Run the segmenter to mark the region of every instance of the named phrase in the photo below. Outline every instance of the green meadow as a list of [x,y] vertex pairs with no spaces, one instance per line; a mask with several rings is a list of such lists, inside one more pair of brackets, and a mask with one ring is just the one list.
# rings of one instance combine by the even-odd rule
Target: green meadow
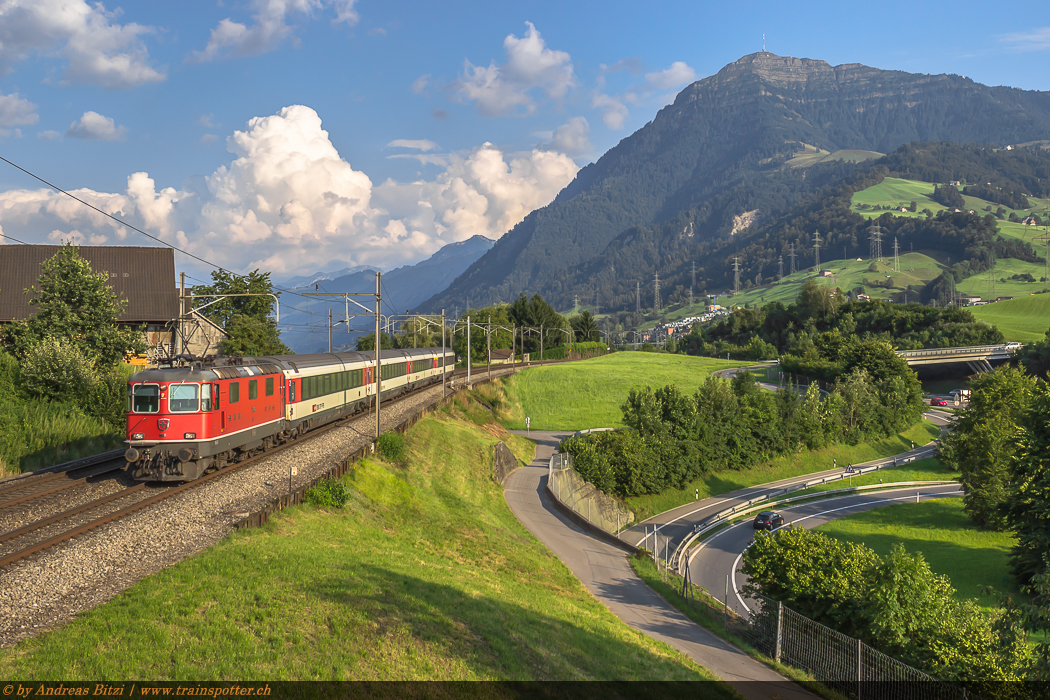
[[933,571],[946,576],[956,590],[956,599],[974,599],[978,606],[991,610],[995,604],[995,598],[981,595],[982,586],[990,586],[1000,592],[1018,596],[1019,592],[1010,574],[1009,552],[1015,540],[1011,534],[978,529],[965,515],[961,498],[928,501],[917,504],[907,503],[878,508],[837,520],[819,527],[818,531],[845,541],[865,544],[882,556],[889,554],[894,544],[900,543],[910,552],[921,552]]
[[[41,681],[153,679],[191,681],[220,680],[706,680],[713,676],[674,650],[628,627],[586,590],[577,578],[515,519],[492,472],[493,445],[502,438],[522,463],[532,460],[534,445],[491,424],[481,425],[463,418],[472,401],[461,395],[454,407],[427,417],[408,430],[403,463],[366,459],[341,481],[349,500],[343,508],[299,506],[275,514],[264,528],[238,531],[212,548],[137,583],[112,600],[43,635],[0,651],[0,676]],[[732,692],[718,683],[708,691],[729,698]]]
[[648,386],[656,388],[675,383],[684,393],[691,394],[710,373],[716,370],[742,365],[717,359],[657,353],[619,352],[602,357],[564,364],[534,367],[518,373],[506,380],[507,405],[500,418],[507,428],[525,429],[525,418],[529,416],[531,430],[577,430],[599,427],[616,427],[622,425],[622,406],[631,388]]
[[1050,327],[1050,294],[1038,294],[1040,295],[1025,296],[969,309],[977,319],[989,324],[997,326],[1003,333],[1007,340],[1026,343],[1043,340],[1047,331]]

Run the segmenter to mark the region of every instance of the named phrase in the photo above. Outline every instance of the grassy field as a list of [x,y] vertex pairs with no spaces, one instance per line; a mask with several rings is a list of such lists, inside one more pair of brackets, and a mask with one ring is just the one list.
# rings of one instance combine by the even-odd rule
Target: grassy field
[[[885,210],[862,209],[859,205],[900,207],[908,207],[912,201],[916,202],[916,212],[904,211],[894,211],[892,215],[903,217],[924,217],[923,210],[928,209],[935,214],[947,208],[932,199],[935,184],[918,181],[887,177],[880,183],[854,194],[851,200],[851,210],[868,218],[876,218],[884,214]],[[1017,210],[974,197],[963,195],[965,206],[979,214],[995,213],[1002,206],[1006,213],[1004,219],[1014,212],[1020,219],[1032,213],[1040,213],[1050,205],[1050,200],[1030,197],[1031,208],[1027,210]],[[1031,227],[1025,227],[1020,224],[1002,220],[1000,224],[1000,233],[1005,236],[1031,240]]]
[[795,154],[785,165],[790,168],[797,167],[808,167],[822,162],[837,161],[847,161],[853,163],[861,162],[867,160],[881,157],[885,154],[872,151],[849,149],[842,149],[832,152],[813,146],[805,144],[803,150]]
[[[822,285],[847,291],[861,286],[872,298],[886,298],[899,293],[910,285],[922,286],[940,274],[941,266],[935,259],[921,252],[907,252],[900,255],[900,272],[892,270],[892,241],[889,250],[890,264],[876,263],[877,272],[870,272],[871,261],[866,258],[859,261],[854,258],[846,260],[838,259],[822,262],[822,270],[832,271],[832,277],[818,277],[811,268],[785,277],[776,284],[743,291],[721,299],[723,305],[742,306],[746,304],[760,305],[774,301],[789,304],[794,302],[803,283],[812,278]],[[874,283],[884,284],[887,279],[891,280],[892,288],[876,287]],[[810,258],[806,263],[813,263]]]
[[914,504],[901,504],[874,509],[820,526],[817,530],[842,540],[866,544],[882,556],[889,554],[894,543],[902,543],[908,551],[922,552],[932,570],[949,578],[956,591],[956,599],[974,599],[977,604],[987,609],[994,607],[994,598],[980,596],[981,586],[991,586],[1001,592],[1017,596],[1019,592],[1009,573],[1009,550],[1013,543],[1013,535],[978,529],[964,514],[961,499],[943,499]]
[[[695,500],[698,489],[700,498],[715,496],[752,486],[831,469],[834,464],[843,469],[850,463],[855,464],[900,453],[909,449],[913,440],[916,446],[927,444],[940,435],[939,428],[924,419],[910,429],[890,438],[854,446],[842,444],[778,458],[748,470],[720,472],[709,475],[688,485],[683,490],[673,489],[657,494],[628,498],[627,502],[640,520]],[[929,476],[915,480],[933,480],[952,477],[934,476],[931,465],[916,468]]]
[[617,352],[603,357],[577,362],[532,368],[515,375],[505,383],[509,406],[501,419],[507,428],[525,429],[524,418],[529,416],[531,429],[540,430],[576,430],[598,427],[615,427],[621,425],[622,415],[621,407],[631,388],[649,386],[656,388],[675,383],[683,392],[691,394],[712,371],[741,365],[737,363],[727,364],[725,360],[677,355],[634,352]]
[[1031,296],[1025,296],[1009,300],[972,308],[970,310],[977,319],[996,326],[1001,330],[1008,341],[1029,342],[1043,340],[1047,331],[1050,327],[1050,293]]
[[[1010,258],[997,260],[992,270],[976,274],[958,283],[957,290],[962,293],[981,297],[987,299],[1002,296],[1022,297],[1030,295],[1034,292],[1041,291],[1046,287],[1046,283],[1039,281],[1043,278],[1045,269],[1043,263],[1032,263]],[[1008,279],[1018,274],[1028,274],[1035,278],[1035,282],[1028,282]],[[995,283],[993,297],[991,281],[994,277]]]
[[[637,679],[700,680],[712,677],[679,653],[629,628],[590,594],[572,574],[515,519],[492,475],[492,445],[501,437],[522,461],[532,459],[533,443],[508,435],[494,423],[482,426],[453,415],[437,413],[408,430],[404,465],[364,460],[344,480],[351,498],[342,510],[301,506],[281,512],[262,529],[239,531],[211,549],[132,586],[126,592],[59,629],[0,651],[0,677],[44,680],[171,679],[350,680],[548,680]],[[715,685],[711,690],[729,697],[727,689]]]

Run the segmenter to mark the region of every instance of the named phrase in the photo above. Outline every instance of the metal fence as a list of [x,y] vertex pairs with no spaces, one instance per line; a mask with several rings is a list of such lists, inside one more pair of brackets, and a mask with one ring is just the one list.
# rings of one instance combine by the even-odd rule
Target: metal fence
[[759,651],[778,662],[807,672],[824,685],[851,698],[877,698],[889,700],[980,700],[978,696],[963,687],[939,680],[865,644],[861,640],[845,635],[806,617],[775,601],[759,596],[751,603],[752,609],[749,618],[726,614],[726,627]]
[[551,457],[548,490],[556,499],[595,526],[614,536],[634,520],[634,514],[615,498],[602,492],[579,476],[571,466],[571,458],[569,454],[556,453]]

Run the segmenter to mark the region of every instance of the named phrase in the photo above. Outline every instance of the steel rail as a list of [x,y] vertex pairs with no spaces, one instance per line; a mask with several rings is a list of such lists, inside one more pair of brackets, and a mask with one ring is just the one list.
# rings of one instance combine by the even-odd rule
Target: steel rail
[[[117,466],[76,479],[72,479],[43,490],[26,494],[8,501],[0,502],[0,510],[7,509],[23,503],[29,501],[85,483],[92,478],[115,471],[118,471],[124,468],[124,464],[118,464]],[[21,486],[27,488],[51,481],[51,479],[47,478],[26,483]]]
[[[371,409],[338,420],[309,432],[304,436],[306,440],[296,440],[276,447],[178,486],[173,487],[104,516],[78,526],[40,542],[0,558],[0,568],[36,554],[178,494],[239,470],[292,447],[304,444],[309,440],[371,414]],[[0,535],[0,542],[7,541],[142,490],[148,487],[146,482],[77,507]],[[428,389],[435,388],[437,384],[428,384],[407,392],[391,400],[397,403]],[[500,377],[528,367],[528,365],[511,365],[508,372],[500,372]],[[568,362],[572,360],[554,360],[530,364],[554,364]],[[450,375],[465,375],[465,370],[454,370]]]

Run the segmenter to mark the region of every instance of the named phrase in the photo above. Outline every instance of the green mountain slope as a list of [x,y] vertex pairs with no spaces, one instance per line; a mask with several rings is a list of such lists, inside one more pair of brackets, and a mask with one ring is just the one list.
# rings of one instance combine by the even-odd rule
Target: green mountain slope
[[[824,62],[763,53],[747,56],[683,90],[655,119],[587,168],[549,205],[530,214],[443,292],[420,305],[420,310],[513,299],[520,291],[539,292],[562,308],[573,295],[600,286],[609,287],[599,305],[621,308],[633,300],[634,282],[648,281],[649,273],[677,274],[680,261],[711,254],[740,232],[739,217],[751,211],[768,221],[797,205],[799,201],[859,165],[830,159],[807,168],[781,168],[807,145],[828,153],[843,150],[888,152],[907,142],[940,140],[1015,143],[1044,139],[1050,131],[1050,93],[987,87],[953,74],[932,76],[880,70],[855,64],[833,67]],[[630,245],[630,237],[652,238],[647,265],[616,266],[610,256],[596,267],[596,260],[611,244]],[[604,271],[606,279],[580,279],[574,268]],[[708,270],[707,278],[721,277]]]

